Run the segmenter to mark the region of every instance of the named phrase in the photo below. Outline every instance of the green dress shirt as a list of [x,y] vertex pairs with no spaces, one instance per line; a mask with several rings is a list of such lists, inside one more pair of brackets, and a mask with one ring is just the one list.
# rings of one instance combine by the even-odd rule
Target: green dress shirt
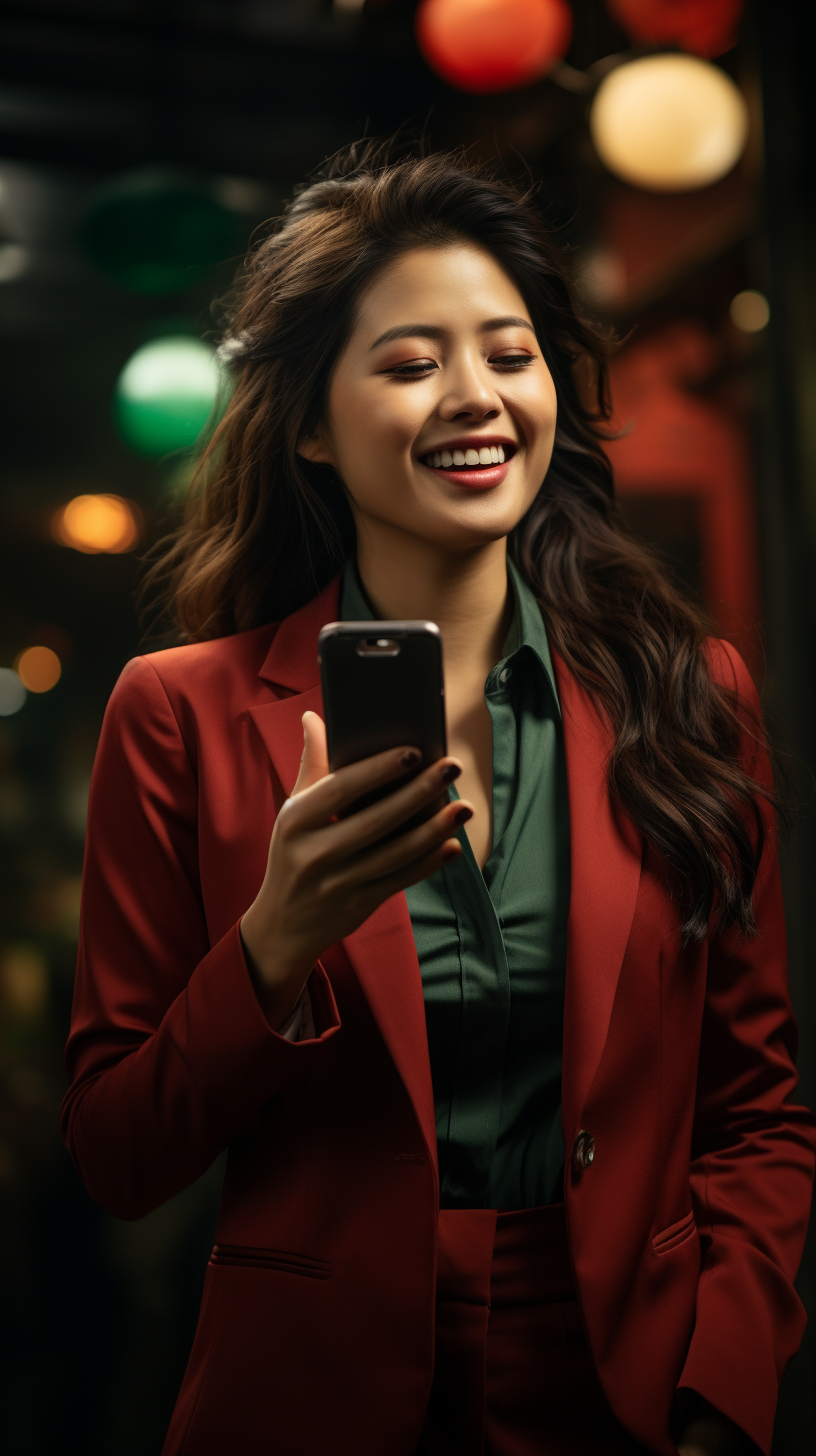
[[[567,919],[569,900],[569,826],[561,714],[545,628],[537,602],[517,568],[508,559],[508,576],[515,609],[501,659],[486,677],[485,696],[493,727],[493,844],[481,872],[463,828],[458,835],[465,851],[456,862],[406,891],[422,979],[435,1106],[442,1207],[525,1208],[560,1200],[559,1176],[564,1155],[561,1121],[561,1075]],[[348,560],[342,581],[340,611],[342,620],[372,620],[373,615],[352,560]]]

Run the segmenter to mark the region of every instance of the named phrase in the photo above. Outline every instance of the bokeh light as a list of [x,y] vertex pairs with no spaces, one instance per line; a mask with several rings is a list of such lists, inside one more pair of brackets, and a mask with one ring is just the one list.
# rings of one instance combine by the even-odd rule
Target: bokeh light
[[0,952],[0,996],[6,1008],[15,1015],[27,1020],[36,1018],[45,1012],[49,996],[48,969],[44,954],[33,944],[17,943],[6,946]]
[[742,331],[748,333],[758,333],[768,325],[770,318],[770,309],[767,298],[759,291],[750,289],[741,291],[732,299],[729,309],[731,320]]
[[208,421],[217,397],[221,377],[215,350],[203,341],[188,336],[171,336],[154,340],[140,347],[130,358],[118,378],[114,398],[115,416],[122,435],[135,450],[148,456],[159,456],[194,445]]
[[545,74],[565,54],[572,36],[572,12],[565,0],[422,0],[416,14],[415,26],[418,46],[428,64],[447,82],[463,91],[482,94],[501,92],[529,84]]
[[18,675],[14,670],[7,668],[0,668],[0,717],[7,717],[16,714],[23,706],[27,696],[26,691]]
[[741,92],[722,70],[693,56],[665,54],[639,58],[615,68],[601,81],[590,112],[590,126],[594,145],[606,167],[623,180],[645,189],[668,192],[688,190],[710,185],[731,170],[744,150],[748,128],[747,107]]
[[56,512],[51,523],[52,534],[59,543],[88,554],[109,553],[117,554],[131,550],[139,540],[139,529],[133,506],[127,501],[116,495],[102,493],[78,495]]
[[660,45],[675,44],[709,59],[730,49],[737,41],[736,29],[743,7],[743,0],[669,0],[606,0],[607,8],[622,27],[637,41]]
[[62,669],[59,657],[51,648],[41,645],[33,645],[23,650],[14,661],[14,669],[24,687],[30,692],[37,694],[47,692],[54,688],[61,677]]
[[30,264],[30,255],[29,250],[19,243],[11,242],[2,242],[0,246],[0,283],[15,281],[28,271]]
[[101,189],[90,208],[80,236],[87,258],[102,272],[121,286],[141,294],[166,294],[191,287],[211,266],[242,251],[246,241],[244,221],[231,209],[223,205],[206,184],[165,169],[150,169],[120,176]]

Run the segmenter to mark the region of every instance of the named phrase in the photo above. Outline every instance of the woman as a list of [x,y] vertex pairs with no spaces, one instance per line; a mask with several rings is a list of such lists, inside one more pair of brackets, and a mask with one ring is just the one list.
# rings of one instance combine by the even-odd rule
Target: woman
[[[769,1450],[778,1380],[801,1338],[805,1318],[792,1284],[804,1235],[813,1165],[813,1119],[787,1100],[796,1084],[770,777],[752,682],[734,649],[706,638],[698,616],[619,526],[603,450],[603,345],[574,311],[558,255],[528,200],[457,158],[402,159],[351,153],[301,194],[249,261],[227,336],[236,385],[184,523],[159,565],[187,645],[132,660],[116,686],[105,720],[91,794],[82,932],[64,1134],[91,1195],[118,1217],[138,1218],[194,1180],[229,1146],[219,1225],[192,1354],[165,1453],[464,1453],[704,1452]],[[398,777],[418,758],[411,744],[329,774],[316,657],[319,627],[335,618],[432,618],[442,629],[450,754],[374,805],[342,818],[359,793]],[[398,829],[443,789],[449,801],[419,828]],[[595,370],[595,408],[578,386]]]

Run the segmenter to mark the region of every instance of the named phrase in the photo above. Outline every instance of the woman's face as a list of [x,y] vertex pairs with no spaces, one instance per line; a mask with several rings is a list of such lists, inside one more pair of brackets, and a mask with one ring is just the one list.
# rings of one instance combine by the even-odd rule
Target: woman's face
[[381,271],[362,298],[353,332],[339,359],[330,386],[325,420],[315,437],[302,443],[299,452],[312,461],[333,464],[354,504],[358,528],[378,536],[406,533],[447,549],[467,549],[506,536],[526,512],[537,493],[550,463],[556,422],[556,391],[519,290],[491,255],[471,244],[415,248]]

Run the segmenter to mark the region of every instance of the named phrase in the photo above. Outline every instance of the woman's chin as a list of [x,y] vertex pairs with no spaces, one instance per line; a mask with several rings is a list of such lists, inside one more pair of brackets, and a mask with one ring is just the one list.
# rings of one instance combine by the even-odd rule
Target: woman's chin
[[509,535],[521,517],[519,513],[500,509],[487,511],[483,508],[460,513],[454,520],[449,517],[439,521],[433,531],[426,534],[429,544],[457,551],[464,551],[488,545]]

